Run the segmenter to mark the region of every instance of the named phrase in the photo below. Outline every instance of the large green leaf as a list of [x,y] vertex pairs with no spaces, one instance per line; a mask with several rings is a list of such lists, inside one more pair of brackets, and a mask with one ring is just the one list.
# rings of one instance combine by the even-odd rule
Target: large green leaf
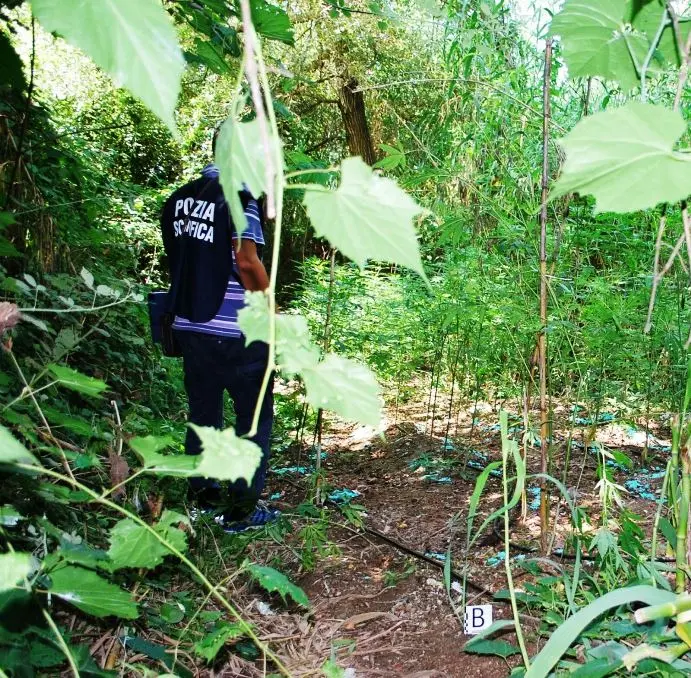
[[0,593],[13,589],[31,573],[32,567],[32,556],[28,553],[11,552],[0,554]]
[[[109,540],[111,545],[108,554],[115,569],[130,567],[139,568],[153,568],[161,564],[165,556],[171,553],[150,531],[129,518],[125,518],[117,523],[111,530]],[[175,526],[183,522],[187,522],[187,518],[175,512],[165,511],[160,521],[152,528],[168,541],[173,547],[182,552],[186,551],[187,546],[186,534]]]
[[624,107],[585,118],[560,143],[566,153],[566,160],[561,177],[552,191],[552,198],[575,192],[595,195],[597,211],[631,212],[652,207],[663,202],[675,202],[686,198],[691,190],[691,156],[686,153],[675,152],[672,147],[685,131],[686,124],[680,114],[664,107],[632,101]]
[[[312,340],[309,328],[305,318],[297,315],[277,314],[276,319],[276,361],[279,368],[287,375],[291,376],[299,373],[307,367],[314,367],[319,360],[320,352]],[[238,314],[238,324],[245,337],[247,346],[255,341],[269,342],[269,313],[268,300],[265,294],[261,292],[245,292],[246,306]]]
[[33,12],[46,30],[57,33],[89,55],[95,63],[144,102],[175,133],[174,112],[180,88],[180,81],[185,65],[174,27],[160,2],[156,0],[31,0]]
[[[618,81],[626,91],[638,85],[639,75],[636,65],[643,63],[650,48],[650,39],[642,32],[632,32],[630,24],[631,11],[630,0],[567,0],[562,9],[552,20],[550,35],[561,35],[565,57],[571,77],[597,76]],[[661,7],[657,17],[661,18]],[[636,63],[632,58],[633,53]]]
[[256,341],[268,343],[270,331],[269,321],[270,319],[269,312],[268,297],[264,292],[258,291],[246,291],[244,295],[245,305],[238,313],[238,325],[240,329],[245,337],[245,344],[248,345]]
[[279,314],[276,319],[276,360],[278,366],[284,374],[290,376],[301,373],[306,369],[317,365],[320,355],[320,350],[312,340],[306,318],[298,315]]
[[0,424],[0,463],[25,463],[39,465],[35,457],[18,441],[14,437],[10,431],[5,427]]
[[262,452],[258,445],[248,440],[238,437],[232,428],[221,431],[210,427],[201,427],[190,424],[201,440],[202,448],[202,453],[194,475],[222,480],[236,481],[243,477],[249,484],[261,462]]
[[336,191],[329,191],[317,185],[305,191],[304,202],[309,217],[318,236],[326,237],[330,243],[363,268],[368,259],[396,263],[414,270],[424,277],[423,269],[413,219],[424,210],[391,179],[380,177],[359,157],[350,157],[343,162],[341,183]]
[[223,646],[229,641],[242,637],[245,632],[239,623],[229,623],[223,622],[211,632],[203,636],[201,640],[197,641],[194,645],[194,653],[210,662],[214,660]]
[[223,56],[211,42],[195,38],[193,51],[185,52],[185,58],[188,63],[195,64],[200,64],[207,67],[214,72],[222,75],[230,73],[232,71]]
[[382,402],[380,395],[380,388],[372,372],[361,364],[334,354],[329,354],[317,365],[303,369],[301,373],[305,383],[307,400],[313,407],[328,409],[347,419],[356,421],[366,425],[376,426],[381,422]]
[[285,10],[282,8],[268,3],[263,0],[251,0],[250,4],[253,25],[258,33],[266,38],[276,40],[291,45],[294,43],[294,35],[290,20]]
[[271,567],[254,564],[250,564],[248,570],[254,580],[269,592],[278,592],[285,602],[286,596],[290,596],[295,602],[304,607],[309,608],[310,604],[309,599],[302,589],[290,581],[285,575]]
[[134,437],[129,442],[130,446],[138,456],[147,472],[156,474],[183,477],[193,475],[199,461],[198,457],[181,454],[175,455],[168,455],[160,454],[160,450],[164,449],[174,443],[173,437],[168,436],[158,437],[150,435],[145,437]]
[[104,381],[83,374],[71,368],[61,365],[51,364],[47,366],[47,370],[55,379],[60,384],[65,387],[88,396],[97,397],[101,395],[108,387]]
[[596,619],[612,608],[636,602],[642,602],[648,605],[653,605],[671,601],[675,599],[675,594],[649,586],[640,585],[612,591],[598,598],[562,623],[550,638],[533,662],[525,678],[546,678],[554,666],[585,629]]
[[52,594],[74,605],[86,613],[99,617],[115,616],[127,619],[134,619],[138,617],[137,606],[130,593],[104,579],[94,572],[80,567],[68,566],[50,573],[52,584],[50,590]]
[[[247,229],[247,222],[238,193],[246,188],[256,199],[266,192],[268,187],[266,170],[267,166],[267,150],[263,142],[260,124],[257,119],[247,122],[240,122],[231,117],[226,120],[221,129],[217,140],[215,158],[220,174],[219,178],[229,205],[234,224],[239,235]],[[274,157],[276,143],[280,143],[269,133],[269,153]]]

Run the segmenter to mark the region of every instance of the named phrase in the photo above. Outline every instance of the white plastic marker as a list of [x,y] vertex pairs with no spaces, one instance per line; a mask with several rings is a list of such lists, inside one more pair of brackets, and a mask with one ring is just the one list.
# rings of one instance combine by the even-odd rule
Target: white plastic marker
[[464,620],[464,631],[466,635],[476,635],[492,625],[493,621],[493,610],[491,605],[480,605],[478,606],[467,606],[465,611]]

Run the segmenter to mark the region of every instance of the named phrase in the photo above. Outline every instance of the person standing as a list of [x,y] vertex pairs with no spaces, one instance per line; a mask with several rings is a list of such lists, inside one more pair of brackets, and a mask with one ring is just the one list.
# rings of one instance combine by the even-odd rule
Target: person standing
[[[168,298],[173,300],[171,311],[175,314],[173,332],[182,352],[185,385],[189,406],[189,421],[197,425],[222,429],[224,425],[224,392],[228,392],[233,403],[236,416],[235,431],[240,436],[249,433],[268,362],[268,344],[256,341],[247,346],[237,323],[238,312],[244,305],[244,290],[261,291],[268,289],[269,279],[260,255],[264,240],[260,205],[247,191],[240,193],[248,226],[239,238],[219,181],[219,170],[212,163],[203,169],[200,177],[177,189],[168,199],[163,208],[161,223],[164,246],[167,255],[171,282]],[[251,440],[261,448],[263,459],[250,484],[241,479],[223,490],[217,481],[200,478],[190,479],[191,494],[201,510],[215,507],[223,512],[219,520],[228,532],[238,532],[265,525],[278,517],[279,512],[269,508],[259,500],[265,483],[270,453],[270,439],[273,421],[273,377],[261,404],[258,428]],[[185,452],[194,455],[201,453],[201,442],[191,427],[186,434]],[[218,130],[212,143],[214,154]]]

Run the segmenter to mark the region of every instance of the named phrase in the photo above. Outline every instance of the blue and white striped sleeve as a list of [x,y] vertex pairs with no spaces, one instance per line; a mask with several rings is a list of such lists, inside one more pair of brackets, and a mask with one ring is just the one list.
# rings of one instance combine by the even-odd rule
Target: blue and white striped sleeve
[[[257,244],[261,245],[265,244],[259,212],[259,206],[256,200],[250,199],[244,212],[246,217],[248,226],[241,236],[241,240],[249,240],[253,241]],[[234,232],[233,239],[238,238]]]

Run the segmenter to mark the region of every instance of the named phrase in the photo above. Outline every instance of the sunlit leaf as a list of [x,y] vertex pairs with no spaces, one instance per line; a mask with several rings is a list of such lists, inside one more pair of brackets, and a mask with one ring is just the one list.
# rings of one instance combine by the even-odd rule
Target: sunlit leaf
[[193,51],[185,52],[185,57],[188,63],[196,64],[200,64],[207,67],[212,71],[221,75],[230,73],[232,71],[223,56],[211,42],[202,40],[199,38],[195,38],[194,47]]
[[264,37],[282,42],[291,45],[294,43],[294,35],[290,20],[285,10],[278,6],[267,3],[265,0],[251,0],[250,4],[251,10],[252,21],[257,32]]
[[194,475],[208,478],[235,481],[243,477],[249,484],[261,462],[262,452],[258,445],[248,440],[238,437],[232,428],[221,431],[213,428],[197,426],[190,424],[201,440],[202,450]]
[[391,179],[380,177],[358,157],[350,157],[343,162],[341,183],[336,191],[329,191],[317,186],[305,191],[304,202],[309,217],[318,236],[327,238],[331,244],[363,268],[368,259],[396,263],[414,270],[424,277],[423,269],[413,219],[424,210]]
[[269,339],[269,314],[268,297],[264,292],[258,291],[246,291],[244,296],[245,300],[245,305],[238,313],[237,323],[245,338],[245,344],[248,345],[256,341],[268,343]]
[[88,288],[93,289],[94,285],[94,277],[89,270],[83,267],[81,270],[80,275],[82,279]]
[[287,595],[300,605],[306,608],[310,608],[310,603],[308,598],[304,591],[289,580],[285,575],[271,567],[249,564],[248,570],[253,579],[267,591],[271,593],[278,592],[285,602]]
[[[115,569],[131,567],[140,568],[153,568],[161,564],[165,556],[172,552],[165,546],[148,529],[128,518],[121,520],[111,529],[109,540],[111,545],[108,554]],[[186,517],[171,511],[165,511],[160,521],[152,528],[168,541],[173,547],[182,552],[187,550],[186,534],[176,526],[183,522],[188,522]]]
[[156,474],[184,477],[188,477],[194,474],[199,458],[194,456],[181,454],[173,455],[160,454],[160,450],[167,448],[175,442],[171,436],[158,437],[150,435],[145,437],[134,437],[129,442],[130,446],[141,460],[144,467],[148,472]]
[[386,170],[394,169],[397,167],[405,167],[407,162],[405,152],[402,148],[388,145],[386,144],[380,144],[380,147],[386,155],[373,166],[376,168]]
[[267,162],[267,152],[274,156],[276,140],[267,129],[269,149],[265,149],[259,121],[255,119],[249,122],[239,122],[231,117],[223,124],[217,140],[215,161],[220,173],[220,182],[224,190],[225,197],[229,204],[234,225],[239,235],[247,229],[247,222],[238,192],[246,188],[256,199],[267,191],[268,185],[266,172]]
[[171,130],[175,132],[174,112],[180,88],[180,81],[185,64],[174,27],[162,5],[156,0],[32,0],[31,5],[36,16],[46,30],[57,33],[91,57],[96,64],[143,101]]
[[276,319],[276,358],[277,364],[283,373],[289,376],[301,373],[305,368],[317,366],[320,355],[320,350],[313,342],[306,319],[302,316],[297,315],[279,314]]
[[11,552],[0,554],[0,593],[13,589],[30,575],[32,568],[32,557],[30,553]]
[[313,407],[328,409],[345,418],[367,425],[376,426],[380,423],[382,414],[382,403],[379,386],[372,372],[361,364],[334,354],[329,354],[316,366],[303,369],[301,373],[305,383],[307,400]]
[[552,199],[573,192],[596,197],[596,211],[632,212],[653,207],[661,202],[675,202],[686,198],[691,190],[691,155],[673,151],[674,144],[685,132],[686,124],[680,114],[664,107],[632,101],[624,107],[584,118],[560,143],[566,152],[566,160],[561,177],[552,191]]
[[639,75],[631,53],[640,66],[644,61],[651,45],[646,35],[632,32],[629,23],[630,0],[566,0],[562,10],[553,18],[550,30],[551,35],[559,35],[562,41],[565,60],[572,78],[579,77],[595,76],[618,81],[626,91],[638,85]]
[[104,381],[85,375],[71,368],[62,365],[50,364],[46,369],[60,385],[72,390],[88,396],[96,397],[101,395],[108,387]]
[[[314,367],[319,360],[320,352],[317,346],[313,343],[306,319],[299,315],[277,314],[276,319],[276,361],[279,368],[286,374],[290,376],[301,372],[306,367]],[[246,306],[238,314],[238,323],[246,339],[246,344],[250,345],[254,341],[269,342],[269,309],[267,296],[260,292],[245,292]]]
[[115,616],[126,619],[134,619],[138,617],[137,606],[130,593],[111,583],[92,571],[84,568],[73,566],[67,566],[50,573],[51,583],[50,590],[51,594],[77,607],[88,614],[100,617]]
[[14,437],[10,431],[4,426],[0,425],[0,463],[19,463],[39,465],[35,457],[18,441]]
[[224,622],[216,628],[194,644],[194,653],[209,662],[214,660],[224,645],[229,641],[242,637],[245,632],[238,623],[226,623]]

